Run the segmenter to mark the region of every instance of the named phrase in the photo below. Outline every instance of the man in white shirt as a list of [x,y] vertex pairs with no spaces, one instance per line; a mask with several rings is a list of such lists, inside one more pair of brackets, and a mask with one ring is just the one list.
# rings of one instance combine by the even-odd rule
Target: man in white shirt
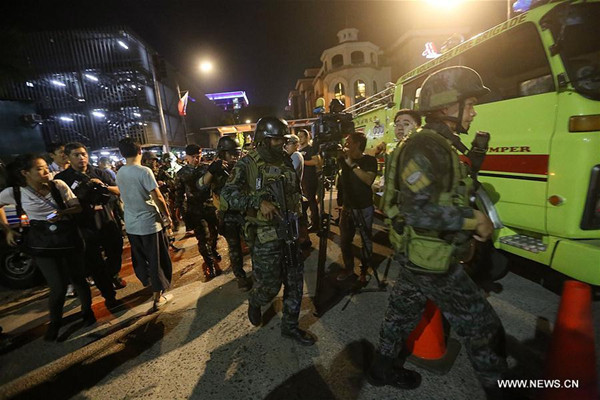
[[291,134],[284,146],[284,149],[291,159],[295,170],[298,177],[301,182],[303,174],[304,168],[304,159],[303,155],[299,151],[299,138],[296,134]]
[[47,151],[49,155],[52,160],[52,162],[48,167],[52,177],[66,169],[69,165],[68,159],[64,152],[64,143],[52,143],[47,147]]
[[131,245],[132,261],[135,273],[138,278],[145,286],[151,286],[154,293],[152,310],[156,311],[169,301],[172,296],[163,294],[170,286],[172,274],[172,265],[168,251],[169,247],[166,229],[171,226],[171,219],[164,198],[159,189],[153,173],[150,169],[141,165],[141,145],[129,137],[119,141],[119,150],[126,159],[126,165],[120,168],[117,174],[117,181],[124,206],[125,228]]

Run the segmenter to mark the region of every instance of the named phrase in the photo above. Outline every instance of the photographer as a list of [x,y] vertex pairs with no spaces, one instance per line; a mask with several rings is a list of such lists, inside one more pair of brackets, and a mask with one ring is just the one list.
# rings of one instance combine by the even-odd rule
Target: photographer
[[[63,180],[75,194],[81,203],[83,210],[77,221],[83,234],[86,246],[85,253],[86,266],[106,301],[107,308],[117,306],[113,285],[118,289],[125,286],[126,282],[119,277],[123,244],[123,239],[119,228],[115,220],[114,213],[108,204],[112,195],[120,195],[119,190],[114,181],[105,171],[90,165],[87,151],[84,145],[76,142],[65,145],[65,153],[70,163],[70,167],[54,177]],[[102,248],[106,256],[106,263],[102,254]]]
[[[20,175],[16,177],[20,185],[6,188],[0,193],[0,224],[6,235],[6,240],[9,246],[18,246],[18,239],[23,240],[28,252],[32,254],[38,267],[44,276],[50,288],[50,293],[48,301],[50,314],[50,323],[44,337],[45,341],[53,341],[57,339],[62,320],[64,302],[69,280],[76,286],[81,305],[84,324],[88,326],[97,322],[91,307],[91,294],[83,273],[83,259],[81,239],[71,218],[82,210],[77,199],[65,183],[59,180],[51,180],[51,174],[43,157],[27,153],[18,157],[9,167]],[[20,234],[10,229],[3,207],[9,205],[16,205],[19,213],[25,213],[28,217],[30,226],[26,236],[19,238]]]
[[[373,157],[363,153],[366,147],[367,138],[361,133],[354,132],[347,137],[344,149],[344,157],[340,159],[341,173],[338,183],[339,197],[343,207],[340,220],[341,248],[345,270],[338,276],[337,280],[344,280],[354,274],[354,259],[352,243],[357,228],[364,229],[363,246],[366,250],[366,254],[372,254],[372,226],[374,210],[373,203],[373,196],[371,186],[376,176],[377,170],[377,160]],[[362,264],[361,273],[361,280],[365,280],[368,266]]]

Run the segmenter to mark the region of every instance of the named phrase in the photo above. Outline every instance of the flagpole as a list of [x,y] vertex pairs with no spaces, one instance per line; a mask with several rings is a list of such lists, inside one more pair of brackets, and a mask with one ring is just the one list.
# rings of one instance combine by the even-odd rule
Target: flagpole
[[[185,139],[186,144],[188,144],[188,136],[186,123],[185,118],[185,116],[181,115],[180,116],[181,118],[184,131]],[[178,82],[176,82],[176,86],[178,95],[178,102],[181,98],[181,94],[180,87]]]

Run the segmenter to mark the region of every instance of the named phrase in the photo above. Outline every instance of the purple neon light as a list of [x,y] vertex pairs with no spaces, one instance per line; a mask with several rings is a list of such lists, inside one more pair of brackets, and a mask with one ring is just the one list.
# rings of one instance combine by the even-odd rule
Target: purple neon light
[[206,97],[212,101],[217,100],[221,100],[237,98],[244,98],[246,104],[249,104],[245,91],[235,91],[231,92],[223,92],[206,94]]

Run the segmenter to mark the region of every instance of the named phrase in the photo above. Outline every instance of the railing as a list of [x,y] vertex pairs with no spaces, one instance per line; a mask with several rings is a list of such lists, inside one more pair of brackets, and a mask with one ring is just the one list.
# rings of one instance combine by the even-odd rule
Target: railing
[[372,110],[379,107],[386,106],[393,101],[396,85],[391,82],[385,89],[345,109],[344,112],[353,114],[354,115],[358,115]]

